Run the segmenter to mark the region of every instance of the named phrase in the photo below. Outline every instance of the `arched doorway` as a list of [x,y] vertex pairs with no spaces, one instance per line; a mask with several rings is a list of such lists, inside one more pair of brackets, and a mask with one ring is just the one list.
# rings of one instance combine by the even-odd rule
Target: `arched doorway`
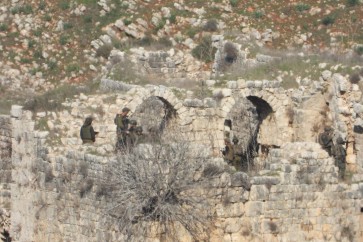
[[261,155],[263,156],[268,151],[265,146],[260,144],[258,138],[261,126],[264,120],[269,119],[273,111],[271,106],[263,99],[255,96],[248,96],[245,98],[241,98],[232,108],[225,121],[225,137],[234,143],[235,158],[239,160],[234,163],[239,164],[235,168],[245,171],[249,171],[254,167],[260,164],[255,164],[255,158]]
[[130,118],[130,119],[134,119],[137,121],[138,125],[142,126],[145,133],[151,133],[156,134],[159,136],[166,132],[169,127],[176,121],[177,113],[173,106],[164,98],[155,96],[151,96],[143,101],[136,109]]

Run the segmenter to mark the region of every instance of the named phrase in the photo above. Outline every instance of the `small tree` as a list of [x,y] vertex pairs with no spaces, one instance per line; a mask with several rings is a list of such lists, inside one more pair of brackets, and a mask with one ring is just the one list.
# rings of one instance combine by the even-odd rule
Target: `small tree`
[[203,239],[207,235],[208,225],[210,218],[207,200],[201,191],[204,185],[203,178],[196,179],[196,174],[201,174],[205,157],[196,154],[201,152],[193,151],[188,142],[174,141],[169,137],[152,144],[139,145],[127,154],[121,156],[109,166],[107,184],[112,190],[107,212],[111,216],[117,218],[121,229],[131,241],[135,235],[150,236],[162,234],[168,240],[178,241],[180,229],[184,229],[189,232],[190,236],[195,239]]

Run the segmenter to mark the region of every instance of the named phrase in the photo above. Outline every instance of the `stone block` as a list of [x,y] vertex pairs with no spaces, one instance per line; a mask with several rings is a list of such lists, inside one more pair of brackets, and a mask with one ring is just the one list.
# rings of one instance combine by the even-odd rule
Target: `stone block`
[[252,201],[245,204],[245,206],[246,216],[253,217],[259,216],[259,215],[263,214],[264,210],[263,206],[263,202],[257,201]]
[[22,116],[23,111],[23,107],[18,105],[12,105],[10,112],[11,117],[18,118],[19,120]]

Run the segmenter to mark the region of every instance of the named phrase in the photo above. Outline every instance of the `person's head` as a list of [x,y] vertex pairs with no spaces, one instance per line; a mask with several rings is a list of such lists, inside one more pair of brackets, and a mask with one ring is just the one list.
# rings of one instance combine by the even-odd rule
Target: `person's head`
[[226,145],[230,144],[230,140],[228,139],[224,139],[224,141],[225,145]]
[[125,116],[129,113],[130,109],[126,107],[125,106],[122,110],[122,113],[121,114]]
[[91,125],[93,120],[93,118],[91,117],[87,117],[84,122],[84,125]]
[[139,135],[141,135],[143,131],[143,130],[142,126],[138,126],[135,128],[135,132]]
[[342,137],[338,137],[336,141],[337,144],[345,144],[345,142],[343,138]]
[[325,132],[329,132],[333,130],[332,129],[330,126],[326,126],[324,129]]
[[131,124],[129,125],[135,127],[137,125],[137,121],[135,120],[130,120],[129,124]]
[[237,137],[234,136],[232,140],[232,141],[234,144],[238,144],[239,141]]

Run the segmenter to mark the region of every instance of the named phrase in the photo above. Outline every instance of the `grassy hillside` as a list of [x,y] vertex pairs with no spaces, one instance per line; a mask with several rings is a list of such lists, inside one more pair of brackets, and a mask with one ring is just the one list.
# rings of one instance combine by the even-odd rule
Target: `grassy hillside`
[[[6,109],[14,99],[14,92],[19,100],[23,100],[26,96],[53,89],[60,85],[71,83],[83,83],[93,79],[99,74],[112,48],[128,51],[131,47],[140,46],[147,48],[151,46],[168,47],[173,43],[173,48],[191,52],[183,43],[188,37],[198,44],[206,33],[223,34],[226,39],[238,42],[242,34],[248,33],[255,29],[261,33],[271,30],[277,34],[276,38],[264,42],[264,47],[273,50],[308,49],[312,51],[327,50],[331,49],[340,54],[352,49],[358,56],[363,54],[363,42],[363,3],[358,0],[310,0],[304,1],[282,0],[215,0],[211,1],[199,0],[190,1],[152,0],[135,0],[131,1],[113,0],[35,0],[29,1],[21,0],[16,3],[8,0],[0,2],[0,81],[1,103]],[[119,19],[126,26],[139,23],[140,19],[147,23],[143,38],[137,39],[114,27],[114,23]],[[111,45],[97,51],[91,47],[91,42],[110,31],[113,31]],[[156,22],[154,17],[160,16]]]

